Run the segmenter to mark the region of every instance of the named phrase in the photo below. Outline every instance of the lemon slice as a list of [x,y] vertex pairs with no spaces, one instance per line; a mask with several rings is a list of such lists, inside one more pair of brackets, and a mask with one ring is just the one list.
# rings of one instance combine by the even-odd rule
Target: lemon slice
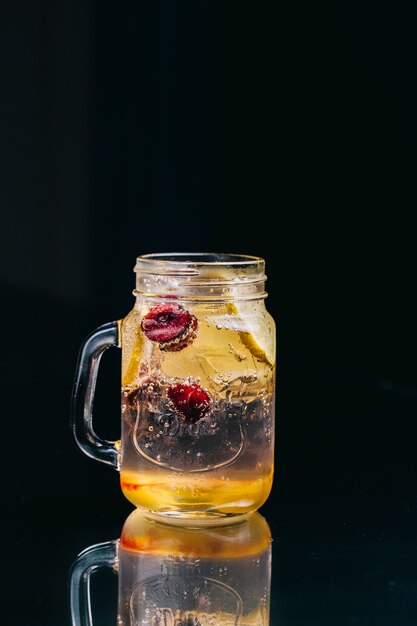
[[143,345],[143,338],[141,330],[138,328],[133,341],[132,349],[126,371],[122,374],[122,387],[128,387],[134,383],[138,373],[139,363],[142,351]]
[[[268,333],[261,332],[258,324],[253,322],[253,314],[249,314],[241,303],[228,302],[227,305],[228,314],[232,316],[231,321],[231,327],[236,329],[240,339],[243,344],[249,351],[255,359],[272,367],[275,361],[274,354],[274,343],[272,340],[272,318],[268,324]],[[232,319],[235,315],[235,320]]]
[[129,387],[135,384],[138,377],[140,365],[143,358],[144,344],[144,339],[140,325],[140,321],[143,316],[143,310],[138,310],[134,309],[122,320],[122,342],[123,346],[122,353],[122,387]]
[[[226,303],[226,316],[218,316],[218,324],[223,328],[237,331],[242,344],[247,348],[254,358],[260,362],[273,367],[275,363],[275,354],[274,323],[271,317],[267,313],[267,319],[263,329],[259,328],[259,324],[254,320],[253,307],[253,303],[244,301],[235,301]],[[202,273],[203,277],[208,279],[230,281],[234,278],[223,269],[212,270]],[[214,321],[215,316],[210,316],[211,321]]]

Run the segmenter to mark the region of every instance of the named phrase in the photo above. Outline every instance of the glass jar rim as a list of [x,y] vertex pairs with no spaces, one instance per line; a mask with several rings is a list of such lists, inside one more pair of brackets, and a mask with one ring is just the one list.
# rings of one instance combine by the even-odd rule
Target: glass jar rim
[[182,253],[157,253],[147,254],[137,257],[134,270],[136,274],[136,284],[135,295],[144,294],[151,296],[175,295],[179,299],[200,298],[205,300],[214,299],[218,300],[231,299],[251,299],[267,297],[264,290],[265,274],[265,261],[260,257],[236,254],[212,253],[204,253],[198,252]]
[[200,268],[204,266],[217,267],[228,267],[232,269],[255,269],[261,272],[264,268],[266,262],[261,257],[242,254],[203,252],[167,252],[165,253],[153,253],[141,255],[137,257],[136,262],[135,271],[147,271],[153,269],[167,270],[170,266],[171,269],[185,269]]
[[247,281],[250,277],[259,279],[264,276],[265,268],[265,261],[260,257],[243,254],[229,254],[214,252],[156,252],[151,254],[145,254],[137,257],[134,270],[136,274],[141,274],[191,276],[197,276],[204,272],[216,270],[230,270],[235,275],[245,276]]

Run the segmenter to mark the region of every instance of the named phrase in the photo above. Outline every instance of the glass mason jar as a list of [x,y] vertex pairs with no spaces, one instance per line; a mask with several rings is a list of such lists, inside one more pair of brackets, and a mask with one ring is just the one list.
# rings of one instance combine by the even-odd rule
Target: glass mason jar
[[118,573],[118,603],[117,626],[269,626],[271,569],[271,532],[265,519],[258,513],[249,514],[242,522],[226,526],[203,528],[181,527],[162,523],[145,512],[136,509],[126,520],[119,540],[90,546],[79,555],[72,566],[70,580],[70,597],[72,626],[92,626],[94,608],[90,601],[90,574],[101,567],[110,567]]
[[[265,306],[264,259],[243,255],[196,253],[140,255],[135,266],[136,283],[134,308],[123,320],[104,325],[90,335],[81,349],[73,396],[73,427],[76,440],[84,453],[119,468],[122,492],[135,505],[161,515],[204,522],[237,516],[256,510],[266,501],[272,486],[274,449],[275,325]],[[110,442],[97,437],[92,426],[92,403],[100,355],[110,344],[122,347],[121,409],[122,413],[121,442]]]

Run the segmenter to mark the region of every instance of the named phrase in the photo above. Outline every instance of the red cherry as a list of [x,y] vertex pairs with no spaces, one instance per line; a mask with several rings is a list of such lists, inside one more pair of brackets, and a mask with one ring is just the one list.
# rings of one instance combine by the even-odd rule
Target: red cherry
[[160,349],[166,351],[177,351],[181,350],[191,343],[195,339],[198,323],[196,317],[179,305],[175,304],[161,304],[152,308],[147,315],[143,317],[141,324],[142,331],[149,340],[159,343]]
[[203,388],[196,384],[178,384],[167,389],[168,396],[175,410],[181,418],[190,422],[195,423],[203,417],[211,407],[211,399],[209,395]]

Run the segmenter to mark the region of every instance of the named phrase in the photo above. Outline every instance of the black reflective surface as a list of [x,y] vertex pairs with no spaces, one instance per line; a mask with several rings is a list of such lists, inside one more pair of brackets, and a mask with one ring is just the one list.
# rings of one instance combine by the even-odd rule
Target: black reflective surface
[[[335,625],[414,624],[417,606],[417,507],[413,429],[416,402],[412,393],[362,378],[342,375],[319,368],[311,369],[282,358],[278,374],[279,385],[277,419],[276,475],[272,494],[260,512],[268,522],[273,535],[272,553],[271,626]],[[10,351],[13,368],[4,368],[8,405],[2,407],[9,423],[9,436],[5,446],[4,514],[3,555],[8,567],[2,590],[7,590],[5,609],[9,624],[69,625],[68,574],[78,552],[98,542],[119,539],[123,523],[133,508],[120,493],[117,471],[82,456],[72,438],[69,426],[69,402],[78,344],[92,322],[90,314],[34,299],[30,301],[31,316],[15,307],[13,316],[23,334],[5,335],[4,342]],[[120,355],[117,351],[104,357],[95,410],[97,429],[107,436],[117,436],[119,425],[118,386]],[[99,572],[92,579],[92,600],[96,626],[115,623],[118,581],[111,573]]]

